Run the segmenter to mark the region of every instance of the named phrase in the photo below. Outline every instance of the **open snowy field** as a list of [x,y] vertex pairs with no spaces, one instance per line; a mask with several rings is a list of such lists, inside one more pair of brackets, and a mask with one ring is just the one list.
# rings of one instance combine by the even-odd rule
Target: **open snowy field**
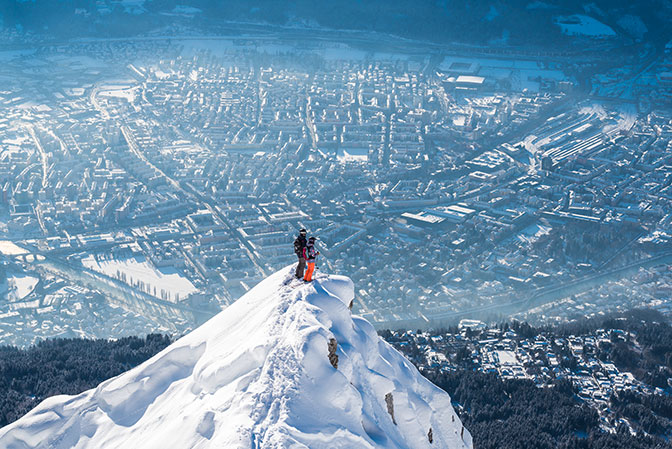
[[158,269],[143,257],[137,257],[122,259],[98,259],[91,254],[80,261],[85,267],[106,275],[113,278],[121,280],[132,286],[142,285],[141,290],[162,299],[161,292],[166,291],[170,296],[164,299],[174,300],[186,297],[197,290],[190,281],[173,268],[169,267]]
[[495,353],[500,365],[518,365],[519,363],[517,359],[516,355],[513,351],[507,350],[496,350]]
[[35,277],[24,274],[12,274],[10,273],[7,278],[8,292],[8,299],[11,301],[16,301],[21,300],[28,296],[34,290],[40,280]]
[[27,254],[29,252],[10,241],[0,241],[0,253],[6,256],[10,256]]
[[555,21],[564,34],[575,36],[579,35],[593,37],[604,37],[615,36],[616,34],[612,28],[589,16],[578,14],[576,15],[557,17]]
[[550,226],[543,225],[538,223],[536,223],[525,228],[518,233],[515,238],[519,240],[528,244],[531,244],[538,240],[541,237],[550,233],[552,229]]

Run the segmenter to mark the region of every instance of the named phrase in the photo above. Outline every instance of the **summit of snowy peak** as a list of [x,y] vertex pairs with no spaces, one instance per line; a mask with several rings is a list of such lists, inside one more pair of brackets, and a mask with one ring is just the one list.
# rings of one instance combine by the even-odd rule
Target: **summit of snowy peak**
[[354,284],[346,277],[322,274],[308,285],[293,279],[291,267],[287,267],[263,281],[226,309],[146,362],[77,396],[57,396],[47,399],[24,417],[0,430],[0,447],[11,448],[212,448],[472,448],[471,437],[454,412],[448,395],[421,376],[412,364],[378,336],[370,323],[350,313],[349,306],[354,297]]

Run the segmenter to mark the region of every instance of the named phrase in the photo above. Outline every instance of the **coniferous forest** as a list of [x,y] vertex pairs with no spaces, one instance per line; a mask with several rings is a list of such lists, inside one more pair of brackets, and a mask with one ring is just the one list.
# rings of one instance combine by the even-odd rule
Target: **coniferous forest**
[[158,334],[149,334],[145,338],[127,337],[116,340],[55,339],[43,341],[25,350],[14,347],[0,347],[0,427],[15,421],[48,397],[61,394],[77,394],[94,387],[103,381],[124,372],[141,363],[160,351],[171,343],[171,338]]
[[[532,381],[503,380],[494,374],[469,371],[457,371],[445,374],[423,373],[435,384],[451,394],[452,400],[461,406],[460,417],[474,438],[474,447],[486,449],[617,449],[672,448],[670,444],[660,439],[644,435],[631,435],[626,425],[619,426],[615,434],[601,431],[599,414],[587,405],[577,403],[570,382],[558,381],[554,388],[538,388]],[[631,404],[636,404],[642,399],[633,397]]]

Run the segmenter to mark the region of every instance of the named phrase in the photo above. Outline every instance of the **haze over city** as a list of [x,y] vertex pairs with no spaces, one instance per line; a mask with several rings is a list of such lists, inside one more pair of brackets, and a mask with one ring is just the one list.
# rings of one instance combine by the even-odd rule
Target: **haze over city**
[[[323,269],[348,273],[359,286],[358,312],[381,327],[428,327],[468,318],[500,319],[513,314],[535,321],[558,320],[647,304],[667,311],[669,231],[669,47],[649,42],[646,24],[635,15],[554,16],[558,46],[440,44],[363,31],[314,30],[310,23],[281,27],[228,23],[207,26],[203,35],[188,24],[203,19],[199,8],[177,4],[170,13],[179,18],[179,34],[158,28],[123,37],[85,36],[64,41],[49,36],[49,27],[25,32],[21,23],[3,28],[2,155],[1,164],[5,274],[3,285],[8,301],[0,305],[1,342],[24,344],[55,336],[105,337],[151,330],[184,332],[226,306],[270,272],[294,261],[289,244],[300,226],[319,236]],[[117,13],[133,18],[154,15],[144,2],[103,2],[75,12],[75,18],[97,16],[113,23]],[[481,21],[497,21],[496,6]]]
[[[354,282],[353,312],[404,345],[424,345],[437,330],[474,331],[485,332],[503,322],[523,322],[543,328],[645,308],[668,318],[672,310],[672,35],[670,2],[424,2],[400,2],[233,2],[228,9],[216,2],[119,0],[2,2],[0,35],[0,344],[25,348],[51,338],[115,339],[151,333],[186,335],[277,271],[297,262],[291,245],[301,227],[317,238],[317,273],[347,275]],[[558,375],[524,370],[534,343],[515,333],[494,354],[474,337],[474,364],[507,377],[551,383]],[[609,359],[600,368],[616,370],[609,388],[579,390],[598,409],[617,385],[657,395],[656,385],[619,372]],[[557,346],[579,358],[611,335],[608,329],[595,329]],[[430,352],[411,361],[452,370],[459,366]],[[615,432],[618,424],[602,424]]]

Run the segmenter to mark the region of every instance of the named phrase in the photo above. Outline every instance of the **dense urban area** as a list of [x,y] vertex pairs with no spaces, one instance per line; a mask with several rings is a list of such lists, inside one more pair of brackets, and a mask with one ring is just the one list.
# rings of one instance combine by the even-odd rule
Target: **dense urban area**
[[[365,318],[430,381],[450,394],[453,406],[479,449],[628,449],[672,447],[672,31],[672,3],[653,0],[535,1],[421,1],[393,0],[349,1],[259,0],[228,2],[201,0],[8,0],[0,12],[0,428],[13,422],[50,396],[83,392],[142,363],[231,304],[274,272],[294,269],[293,240],[302,227],[318,240],[317,280],[329,272],[350,277],[356,286],[351,312]],[[329,362],[336,355],[329,341]]]
[[[670,74],[672,44],[657,46],[638,37],[638,27],[629,22],[616,29],[587,16],[558,17],[555,25],[576,42],[558,51],[446,46],[366,33],[319,33],[307,40],[299,27],[291,32],[239,33],[234,37],[202,36],[189,29],[170,39],[154,34],[118,39],[89,38],[57,42],[11,28],[1,29],[8,49],[0,51],[0,203],[1,269],[0,342],[24,346],[48,337],[104,337],[159,332],[178,334],[193,328],[232,302],[270,273],[294,262],[292,240],[301,226],[319,238],[318,270],[349,275],[357,287],[355,311],[381,328],[427,328],[455,324],[464,318],[498,321],[511,316],[532,323],[558,322],[640,306],[670,312],[672,209]],[[175,14],[199,14],[186,6]]]

